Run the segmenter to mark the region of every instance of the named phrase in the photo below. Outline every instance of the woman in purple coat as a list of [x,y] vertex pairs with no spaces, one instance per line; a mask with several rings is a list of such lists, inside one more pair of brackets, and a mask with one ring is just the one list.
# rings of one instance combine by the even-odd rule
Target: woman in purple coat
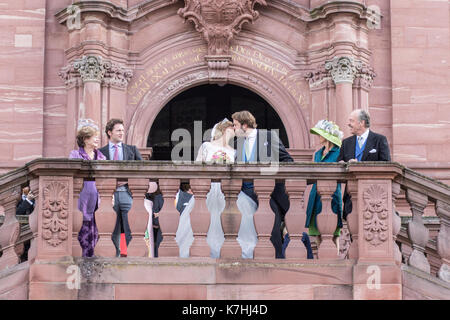
[[[82,191],[80,193],[78,204],[78,208],[83,214],[83,223],[80,231],[78,237],[82,250],[82,257],[92,257],[94,254],[94,250],[99,238],[98,231],[95,220],[95,212],[98,208],[100,202],[100,198],[94,180],[85,179],[84,182]],[[78,130],[77,137],[78,150],[72,150],[68,159],[101,160],[106,160],[105,156],[97,149],[99,144],[99,129],[94,125],[90,123],[83,126]]]

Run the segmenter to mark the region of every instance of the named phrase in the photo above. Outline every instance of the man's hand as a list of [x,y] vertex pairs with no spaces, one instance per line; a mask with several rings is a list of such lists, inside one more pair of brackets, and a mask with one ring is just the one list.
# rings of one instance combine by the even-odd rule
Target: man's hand
[[347,162],[358,162],[358,160],[356,159],[351,159]]
[[35,195],[30,192],[29,192],[27,196],[27,199],[31,201],[32,200],[35,198]]

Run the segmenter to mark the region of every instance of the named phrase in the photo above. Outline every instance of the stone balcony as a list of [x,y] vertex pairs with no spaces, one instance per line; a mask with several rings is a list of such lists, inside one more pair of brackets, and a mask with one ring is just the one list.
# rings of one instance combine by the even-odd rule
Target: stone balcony
[[[210,165],[148,161],[92,161],[57,159],[38,159],[0,177],[0,202],[5,214],[0,230],[0,298],[7,299],[321,299],[408,299],[420,298],[447,299],[450,295],[450,187],[419,174],[397,163],[366,163],[346,164],[300,162],[279,165]],[[84,178],[95,179],[102,200],[96,216],[100,239],[95,249],[96,258],[82,258],[77,236],[82,224],[82,215],[76,207]],[[116,258],[111,236],[116,218],[110,202],[118,179],[126,179],[133,194],[133,205],[129,217],[133,238],[128,248],[128,258]],[[260,202],[253,221],[259,238],[252,259],[242,259],[240,247],[236,239],[242,217],[235,203],[243,181],[253,181]],[[274,221],[269,201],[275,182],[284,181],[290,200],[290,209],[285,218],[291,240],[286,252],[286,259],[275,259],[275,252],[269,240]],[[178,258],[178,247],[174,238],[180,216],[173,203],[181,182],[189,182],[196,198],[191,217],[194,239],[189,258]],[[158,258],[148,258],[148,248],[143,238],[149,217],[143,203],[149,180],[158,181],[165,200],[159,217],[164,239],[160,246]],[[225,239],[219,259],[210,258],[206,236],[210,221],[206,198],[211,182],[220,182],[227,204],[221,216]],[[323,240],[318,243],[312,238],[315,259],[307,259],[301,236],[305,230],[306,206],[311,183],[316,183],[324,207],[317,221]],[[331,196],[338,183],[346,184],[353,201],[353,209],[344,226],[338,250],[331,237],[338,219],[331,211]],[[16,204],[23,184],[29,184],[36,197],[36,210],[21,225],[15,214]],[[22,245],[27,240],[32,240],[27,261],[21,261]],[[401,217],[396,213],[396,204],[408,207],[410,216]],[[431,207],[434,211],[433,217],[424,217],[425,209]]]

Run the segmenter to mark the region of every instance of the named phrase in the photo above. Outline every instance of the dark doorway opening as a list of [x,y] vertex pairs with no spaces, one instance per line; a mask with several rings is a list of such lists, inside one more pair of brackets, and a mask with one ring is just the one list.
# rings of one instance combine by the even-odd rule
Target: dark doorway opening
[[147,147],[153,147],[152,160],[171,160],[171,151],[178,141],[171,141],[172,132],[177,129],[183,128],[189,131],[192,139],[191,161],[195,159],[196,155],[194,148],[194,121],[202,121],[202,134],[207,130],[212,128],[218,122],[224,119],[225,117],[232,121],[231,116],[235,111],[247,110],[254,114],[259,129],[278,129],[280,138],[286,148],[290,148],[285,128],[280,118],[276,112],[265,100],[255,93],[242,87],[228,84],[224,86],[212,85],[203,85],[195,87],[181,93],[170,101],[160,112],[157,116],[151,128],[147,142]]

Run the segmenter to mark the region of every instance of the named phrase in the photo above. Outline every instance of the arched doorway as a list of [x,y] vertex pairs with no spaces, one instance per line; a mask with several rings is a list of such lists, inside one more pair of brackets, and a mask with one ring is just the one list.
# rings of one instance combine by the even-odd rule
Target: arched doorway
[[[147,147],[153,147],[152,160],[170,160],[173,147],[178,142],[171,142],[171,136],[173,131],[180,128],[186,129],[190,132],[192,139],[192,146],[194,146],[194,121],[202,121],[202,133],[214,126],[214,124],[226,117],[231,120],[231,116],[234,112],[242,110],[249,110],[255,117],[259,128],[266,129],[278,129],[281,140],[287,149],[289,144],[285,128],[279,116],[269,103],[255,93],[245,88],[229,84],[222,86],[208,84],[195,87],[181,93],[166,104],[159,113],[152,125],[147,142]],[[196,154],[194,149],[191,153],[191,160],[194,160]]]

